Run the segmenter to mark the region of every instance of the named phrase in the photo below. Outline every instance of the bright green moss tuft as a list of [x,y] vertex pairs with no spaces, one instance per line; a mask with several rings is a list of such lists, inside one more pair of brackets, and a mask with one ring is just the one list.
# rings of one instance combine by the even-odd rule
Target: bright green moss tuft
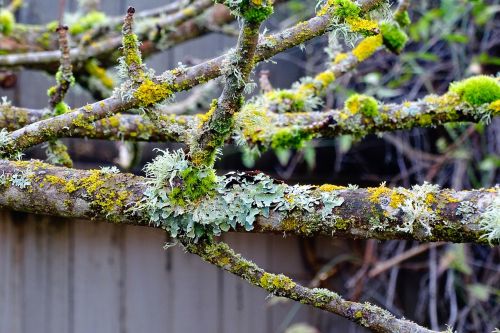
[[244,10],[242,14],[245,20],[249,22],[256,23],[264,21],[268,17],[273,14],[273,7],[270,5],[263,5],[261,6],[250,6],[245,10]]
[[299,149],[303,147],[304,143],[312,139],[313,134],[309,133],[297,128],[291,127],[287,127],[277,130],[272,137],[271,147],[274,149],[287,149],[292,148]]
[[359,94],[354,94],[349,97],[345,102],[345,106],[352,114],[361,113],[367,117],[373,117],[377,116],[379,112],[378,109],[378,103],[373,97],[365,95]]
[[106,20],[106,16],[103,12],[95,11],[91,11],[85,15],[80,18],[75,22],[69,26],[69,32],[73,35],[77,35],[87,31],[99,24],[104,22]]
[[401,30],[399,26],[395,23],[389,23],[385,22],[380,25],[384,45],[392,52],[398,54],[402,51],[405,46],[407,41],[408,41],[408,37],[405,32]]
[[15,23],[15,18],[13,14],[9,11],[4,9],[0,9],[0,34],[6,35],[6,36],[10,34],[12,31],[14,27]]
[[65,102],[61,101],[62,102],[57,103],[54,108],[54,115],[59,115],[64,114],[70,111],[71,110],[70,108]]
[[399,11],[395,14],[394,18],[398,24],[402,27],[405,27],[411,24],[411,20],[409,16],[408,11],[404,10],[406,11]]
[[499,99],[500,99],[500,84],[498,80],[488,76],[480,75],[482,76],[477,76],[452,84],[449,90],[459,95],[462,100],[473,106],[478,106],[487,103],[491,103]]
[[345,19],[352,17],[359,17],[359,16],[361,12],[361,8],[356,4],[350,0],[335,0],[334,2],[333,0],[334,6],[334,14],[335,16],[340,18]]

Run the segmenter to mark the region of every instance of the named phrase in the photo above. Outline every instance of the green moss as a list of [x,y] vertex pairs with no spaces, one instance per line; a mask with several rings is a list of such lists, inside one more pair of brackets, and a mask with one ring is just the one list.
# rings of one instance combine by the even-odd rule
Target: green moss
[[400,29],[399,25],[395,23],[384,22],[380,25],[381,31],[383,38],[383,42],[387,49],[394,53],[398,54],[402,51],[405,46],[407,41],[408,41],[408,37],[404,31]]
[[399,11],[395,14],[394,18],[398,24],[402,27],[405,27],[411,24],[411,20],[409,16],[408,11],[404,10],[406,11]]
[[187,203],[194,202],[205,196],[214,194],[217,183],[216,175],[212,169],[202,171],[194,167],[190,166],[180,172],[181,181],[179,187],[174,187],[169,195],[169,199],[175,204],[183,206]]
[[332,12],[335,17],[344,20],[348,18],[359,17],[361,13],[361,8],[357,4],[350,0],[327,0],[325,4],[318,12],[318,16],[324,15],[330,12]]
[[273,134],[271,142],[271,147],[274,149],[286,149],[293,148],[298,149],[302,148],[305,142],[309,141],[313,138],[313,134],[298,128],[292,127],[286,127],[278,130]]
[[273,7],[269,5],[265,6],[251,6],[246,10],[242,12],[242,14],[245,19],[246,20],[250,22],[256,23],[264,21],[268,17],[273,14]]
[[462,100],[473,106],[478,106],[487,103],[491,103],[499,99],[500,99],[500,84],[498,80],[488,76],[480,75],[452,84],[449,90],[459,95]]
[[374,117],[379,114],[377,101],[373,97],[369,96],[360,94],[353,94],[347,99],[345,103],[345,107],[353,114],[361,113],[367,117]]
[[65,102],[61,101],[62,102],[57,103],[54,108],[54,115],[59,115],[64,114],[70,111],[71,109]]
[[78,19],[77,21],[70,25],[69,30],[70,34],[77,35],[89,30],[95,26],[102,23],[106,20],[106,16],[103,12],[95,11],[90,11],[90,12]]
[[155,83],[150,79],[146,79],[136,90],[134,93],[134,97],[139,101],[139,106],[150,106],[159,102],[172,96],[173,93],[168,84],[164,83]]
[[15,23],[15,18],[13,14],[9,11],[5,9],[0,9],[0,34],[2,34],[8,36],[13,30]]
[[334,15],[340,18],[345,19],[352,17],[359,17],[361,13],[361,8],[351,0],[335,0],[333,1],[334,5]]

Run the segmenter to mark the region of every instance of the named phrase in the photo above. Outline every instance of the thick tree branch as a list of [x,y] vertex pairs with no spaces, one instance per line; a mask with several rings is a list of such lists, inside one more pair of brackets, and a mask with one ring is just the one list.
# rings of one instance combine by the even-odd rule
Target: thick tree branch
[[[326,185],[318,188],[302,188],[303,192],[296,200],[318,202],[306,209],[279,210],[259,208],[254,225],[253,232],[263,232],[293,234],[304,236],[322,235],[339,237],[387,240],[392,239],[412,239],[424,242],[437,241],[487,243],[483,224],[486,214],[500,213],[499,188],[465,191],[457,191],[426,186],[409,189],[380,187],[363,189],[348,188]],[[132,210],[144,197],[146,178],[126,174],[113,174],[98,170],[79,170],[57,167],[35,161],[25,162],[14,162],[3,160],[0,164],[1,184],[0,207],[32,213],[78,218],[92,218],[119,223],[148,225],[159,227],[163,226],[150,224],[143,212]],[[327,195],[333,195],[344,200],[341,204],[325,211],[320,199]],[[229,190],[245,191],[244,187],[238,188],[234,182]],[[296,188],[285,186],[285,191],[294,192]],[[281,200],[289,200],[290,196],[283,196]],[[26,187],[19,179],[27,180]],[[212,210],[216,206],[206,202]],[[495,244],[500,239],[492,239]]]

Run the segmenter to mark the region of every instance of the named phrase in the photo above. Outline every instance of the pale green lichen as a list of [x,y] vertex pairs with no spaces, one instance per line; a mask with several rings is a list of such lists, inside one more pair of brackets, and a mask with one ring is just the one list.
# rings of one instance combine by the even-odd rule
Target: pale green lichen
[[431,223],[436,220],[437,216],[435,210],[433,210],[432,205],[436,202],[435,195],[439,190],[439,186],[424,182],[424,185],[414,185],[409,192],[402,204],[400,208],[404,215],[403,218],[403,226],[398,226],[398,230],[409,233],[413,233],[417,223],[422,227],[425,235],[431,235]]
[[500,243],[500,190],[497,190],[496,196],[493,201],[480,216],[479,223],[484,233],[480,238],[487,239],[490,244]]
[[[223,232],[242,227],[251,231],[257,215],[268,217],[271,211],[290,212],[297,209],[313,213],[317,212],[325,219],[333,217],[333,208],[342,204],[344,199],[331,192],[317,193],[312,186],[289,186],[275,181],[263,173],[251,175],[244,173],[230,173],[223,176],[216,176],[212,168],[194,168],[181,150],[173,152],[163,152],[145,167],[148,187],[144,194],[144,198],[135,209],[144,212],[149,223],[165,228],[173,237],[184,236],[196,242],[203,236],[218,235]],[[186,180],[186,175],[197,181]]]

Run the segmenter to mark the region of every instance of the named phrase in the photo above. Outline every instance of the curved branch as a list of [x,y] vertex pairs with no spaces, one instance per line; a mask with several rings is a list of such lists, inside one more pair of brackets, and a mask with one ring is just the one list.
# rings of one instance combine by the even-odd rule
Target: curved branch
[[[258,209],[253,231],[306,236],[322,235],[339,237],[387,240],[394,239],[412,239],[424,242],[440,241],[486,243],[484,224],[487,214],[498,214],[500,210],[500,192],[499,188],[465,191],[456,191],[448,189],[438,189],[429,185],[415,186],[411,189],[381,187],[360,189],[324,185],[318,188],[285,186],[285,191],[302,190],[300,197],[301,202],[319,200],[315,205],[305,209],[296,207],[290,210],[276,210],[263,207]],[[146,178],[127,174],[113,174],[98,170],[78,170],[52,166],[38,161],[16,162],[1,160],[0,165],[0,207],[32,213],[79,218],[94,218],[118,223],[148,225],[156,228],[163,226],[150,224],[147,216],[132,209],[144,198]],[[333,195],[344,200],[341,204],[325,211],[320,198]],[[256,176],[248,174],[243,178],[250,179]],[[500,239],[491,239],[492,243],[498,243]],[[231,186],[235,186],[239,182],[233,182]],[[20,183],[19,178],[27,181]],[[246,189],[240,186],[239,191]]]
[[326,289],[304,287],[283,274],[274,274],[268,273],[254,263],[245,259],[241,255],[236,253],[226,244],[221,242],[217,243],[206,241],[197,244],[183,244],[187,251],[200,257],[206,261],[245,280],[251,284],[261,288],[277,296],[284,297],[339,315],[369,329],[373,332],[390,333],[396,332],[403,333],[437,333],[408,320],[396,318],[386,310],[367,302],[361,303],[345,300],[339,295]]

